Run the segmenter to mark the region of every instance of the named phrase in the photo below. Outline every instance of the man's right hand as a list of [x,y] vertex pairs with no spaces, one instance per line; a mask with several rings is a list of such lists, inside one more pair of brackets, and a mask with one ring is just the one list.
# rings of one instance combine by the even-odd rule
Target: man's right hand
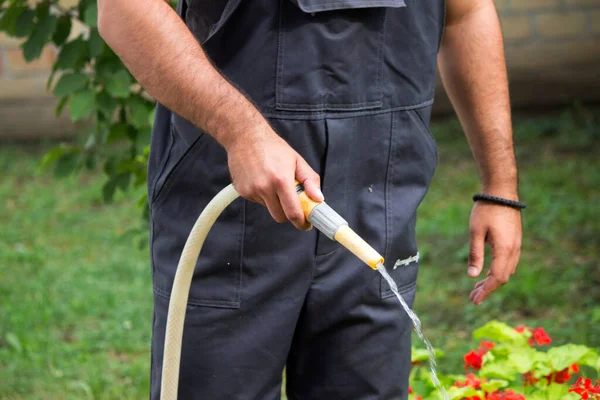
[[307,194],[315,201],[323,201],[323,195],[320,189],[320,177],[295,150],[271,129],[265,121],[265,125],[251,134],[240,135],[237,139],[226,146],[229,167],[234,186],[241,196],[247,199],[261,204],[267,207],[272,217],[279,223],[290,221],[297,229],[306,230],[311,228],[304,215],[295,188],[297,181],[303,184]]

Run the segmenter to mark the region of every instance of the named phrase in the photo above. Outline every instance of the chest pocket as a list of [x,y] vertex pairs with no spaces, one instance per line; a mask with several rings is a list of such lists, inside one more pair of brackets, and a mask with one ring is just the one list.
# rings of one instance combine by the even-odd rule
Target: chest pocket
[[405,7],[404,0],[281,0],[276,89],[276,105],[277,110],[298,111],[349,111],[380,108],[382,104],[382,76],[386,7]]

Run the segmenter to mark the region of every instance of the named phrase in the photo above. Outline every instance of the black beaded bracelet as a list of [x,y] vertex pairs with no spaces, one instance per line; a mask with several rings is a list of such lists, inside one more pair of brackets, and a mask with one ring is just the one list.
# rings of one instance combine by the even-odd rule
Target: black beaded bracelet
[[527,207],[526,203],[502,198],[484,194],[475,194],[473,197],[473,201],[484,201],[513,208],[519,210],[521,210]]

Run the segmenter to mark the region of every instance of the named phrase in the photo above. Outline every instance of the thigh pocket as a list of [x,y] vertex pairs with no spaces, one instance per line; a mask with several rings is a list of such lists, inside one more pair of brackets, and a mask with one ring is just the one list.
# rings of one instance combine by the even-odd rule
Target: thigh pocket
[[[151,252],[152,256],[154,289],[155,293],[164,297],[169,297],[178,263],[185,243],[194,223],[207,204],[219,191],[230,183],[225,151],[210,137],[201,137],[194,142],[167,176],[151,207],[152,225]],[[194,273],[188,302],[190,305],[226,308],[239,308],[241,299],[242,257],[242,241],[244,221],[244,202],[239,198],[224,210],[210,230],[202,248]]]
[[[404,258],[392,259],[388,259],[386,269],[398,287],[400,294],[404,294],[414,289],[416,286],[418,272],[419,258],[419,253],[417,252],[411,255],[407,253]],[[381,297],[384,298],[395,296],[388,283],[381,277]]]
[[[386,267],[401,291],[408,291],[416,285],[419,261],[419,256],[415,233],[417,214],[417,210],[428,189],[437,164],[437,155],[435,143],[427,128],[428,110],[411,110],[392,113],[390,147],[385,195],[386,233]],[[381,289],[382,297],[392,296],[389,286],[382,278]]]
[[[276,91],[276,108],[280,110],[297,111],[323,111],[358,110],[378,108],[382,106],[382,72],[386,6],[404,6],[403,1],[349,0],[296,0],[295,4],[288,0],[282,0],[281,6],[278,48]],[[334,10],[325,12],[317,11]]]

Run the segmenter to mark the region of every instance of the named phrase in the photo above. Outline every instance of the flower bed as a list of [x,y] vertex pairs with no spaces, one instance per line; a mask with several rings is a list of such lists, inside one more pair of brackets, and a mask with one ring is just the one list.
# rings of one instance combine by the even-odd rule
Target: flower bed
[[[594,349],[581,345],[572,344],[550,347],[552,340],[543,328],[531,328],[523,326],[512,327],[496,321],[491,321],[474,332],[473,337],[480,340],[478,347],[464,356],[465,374],[440,376],[440,380],[448,390],[451,400],[576,400],[581,399],[600,400],[600,357]],[[427,359],[427,354],[424,350],[413,349],[412,361],[413,367],[410,378],[410,391],[409,400],[432,400],[441,398],[431,382]],[[443,356],[442,352],[436,351],[437,358]]]

